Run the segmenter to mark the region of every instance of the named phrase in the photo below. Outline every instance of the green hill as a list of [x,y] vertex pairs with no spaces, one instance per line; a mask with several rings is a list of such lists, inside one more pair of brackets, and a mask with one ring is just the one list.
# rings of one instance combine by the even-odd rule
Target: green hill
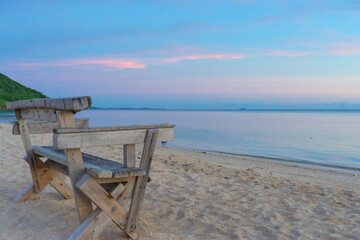
[[5,103],[9,101],[13,101],[20,100],[30,99],[47,98],[47,96],[33,89],[26,87],[19,83],[0,73],[0,109],[5,109]]

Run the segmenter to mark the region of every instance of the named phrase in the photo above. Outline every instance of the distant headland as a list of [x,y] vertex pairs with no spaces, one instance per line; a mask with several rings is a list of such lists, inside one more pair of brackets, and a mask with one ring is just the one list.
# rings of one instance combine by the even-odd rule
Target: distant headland
[[5,108],[5,106],[6,102],[20,100],[31,99],[48,98],[47,96],[40,92],[33,89],[27,87],[11,79],[5,75],[0,73],[0,110],[6,109]]

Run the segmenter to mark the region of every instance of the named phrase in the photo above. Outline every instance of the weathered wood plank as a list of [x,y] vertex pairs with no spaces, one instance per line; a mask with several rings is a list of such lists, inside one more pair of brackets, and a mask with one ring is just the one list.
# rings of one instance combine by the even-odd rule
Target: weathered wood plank
[[[67,166],[60,164],[52,160],[48,159],[45,163],[46,165],[67,176],[69,176],[68,170]],[[99,184],[112,183],[128,182],[129,180],[133,178],[133,177],[112,178],[98,178],[94,177],[94,178]],[[85,164],[84,165],[85,167]]]
[[80,149],[69,149],[65,151],[66,157],[68,164],[69,177],[70,177],[73,188],[72,187],[75,197],[75,199],[80,222],[81,222],[89,216],[89,214],[93,211],[91,201],[80,191],[75,187],[75,183],[85,174],[85,170],[83,166],[81,154]]
[[124,167],[129,168],[135,168],[136,164],[136,159],[135,144],[128,144],[123,146],[123,151]]
[[[93,211],[92,204],[89,198],[85,195],[78,189],[75,187],[75,183],[85,174],[85,170],[83,165],[83,161],[80,149],[72,148],[65,150],[65,152],[69,174],[71,181],[73,191],[78,213],[80,222],[86,219],[91,213]],[[59,119],[60,127],[64,128],[65,127],[75,127],[75,122],[72,111],[57,111],[58,119]]]
[[[48,183],[66,199],[73,197],[72,191],[71,189],[58,174]],[[35,193],[32,188],[33,187],[33,183],[32,183],[14,199],[15,202],[19,202],[31,200],[37,199],[36,198],[39,193]],[[40,159],[36,158],[36,161],[37,169],[40,175],[44,175],[44,174],[49,168],[48,164],[47,166],[48,161],[52,161],[47,159],[46,163],[42,162]],[[29,162],[27,156],[23,159],[29,164]],[[42,186],[42,190],[44,187],[46,186]]]
[[57,161],[54,161],[50,159],[46,160],[45,164],[50,167],[63,174],[64,175],[69,177],[68,169],[67,166],[61,164],[56,162]]
[[54,129],[54,133],[64,134],[67,133],[91,133],[98,132],[115,131],[136,130],[158,129],[167,128],[174,128],[176,124],[159,124],[155,125],[136,125],[124,126],[106,127],[102,127],[94,128],[96,127],[80,129],[78,128],[66,128]]
[[22,192],[18,195],[17,196],[13,201],[17,203],[25,201],[31,201],[36,199],[39,193],[36,193],[33,191],[34,185],[32,181]]
[[109,193],[113,191],[120,183],[116,183],[117,182],[113,183],[107,183],[99,184],[101,187]]
[[79,189],[89,198],[102,210],[113,220],[116,225],[121,226],[123,225],[125,221],[127,216],[127,212],[122,206],[118,204],[113,196],[112,196],[105,190],[89,175],[86,174],[74,185]]
[[33,153],[32,146],[27,125],[26,120],[19,117],[20,112],[21,111],[17,110],[15,112],[17,119],[20,128],[19,128],[21,135],[22,141],[27,155],[30,168],[31,174],[33,181],[33,189],[35,193],[39,193],[41,188],[40,183],[40,179],[36,164],[36,158]]
[[82,110],[87,109],[91,106],[92,102],[91,97],[87,96],[83,96],[85,97],[62,98],[54,99],[56,98],[50,99],[37,99],[25,100],[9,102],[6,103],[6,108],[15,110],[16,109],[46,109],[67,110],[77,112]]
[[147,183],[153,156],[159,131],[158,129],[148,129],[147,132],[142,154],[140,165],[141,169],[146,171],[146,175],[139,177],[137,177],[132,198],[131,204],[126,224],[125,229],[126,232],[134,232],[137,226],[138,221],[143,200]]
[[[83,163],[84,168],[85,166],[85,172],[90,175],[96,178],[120,178],[132,176],[140,176],[145,174],[145,171],[138,168],[134,168],[130,169],[124,167],[124,165],[118,162],[112,161],[98,157],[88,154],[82,153]],[[64,166],[68,166],[68,164],[64,151],[60,150],[55,150],[50,147],[45,147],[33,146],[34,153],[52,160]]]
[[40,191],[42,191],[45,186],[55,179],[58,173],[57,172],[57,171],[51,168],[49,168],[44,174],[44,175],[40,177],[39,182],[41,187],[39,190],[39,192],[34,192],[32,189],[34,186],[33,182],[26,187],[14,200],[14,202],[19,202],[28,201],[36,199]]
[[35,121],[39,121],[56,122],[57,120],[57,116],[55,110],[51,109],[21,109],[17,110],[20,111],[19,116],[24,119],[34,120]]
[[[57,122],[43,122],[37,121],[35,122],[27,122],[28,126],[29,134],[36,134],[49,133],[53,133],[53,129],[60,128],[60,124]],[[88,128],[89,126],[89,119],[75,119],[75,123],[77,128]],[[19,125],[17,121],[11,123],[13,123],[12,135],[20,135]]]
[[112,183],[123,182],[127,182],[134,177],[132,176],[128,177],[118,178],[99,178],[93,177],[99,184]]
[[[90,216],[85,220],[81,224],[71,235],[67,240],[93,240],[97,239],[99,235],[103,232],[107,225],[112,222],[111,218],[104,212],[100,208],[96,208]],[[123,188],[121,183],[112,193],[112,197],[117,198],[116,202],[120,205],[124,205],[131,196],[133,189],[135,181],[135,177],[132,178]],[[119,194],[117,193],[122,192]]]
[[63,180],[59,174],[57,174],[54,178],[49,184],[66,199],[69,199],[73,197],[73,193],[71,187],[66,184]]
[[[78,148],[98,146],[118,145],[125,144],[135,144],[144,143],[147,129],[142,129],[140,130],[135,130],[113,131],[98,132],[90,133],[92,132],[80,133],[54,134],[53,137],[53,144],[56,149]],[[174,128],[160,128],[157,141],[172,141],[174,138]]]
[[[71,187],[66,183],[65,182],[59,174],[57,174],[53,179],[53,180],[49,182],[50,185],[66,199],[72,198],[73,197],[73,193]],[[37,159],[37,166],[39,170],[44,172],[40,174],[43,174],[49,169],[47,163],[52,160],[47,160],[45,163],[38,158]],[[68,175],[66,174],[62,173],[65,175]],[[56,171],[58,170],[56,169],[55,169]],[[45,187],[44,185],[43,188]]]

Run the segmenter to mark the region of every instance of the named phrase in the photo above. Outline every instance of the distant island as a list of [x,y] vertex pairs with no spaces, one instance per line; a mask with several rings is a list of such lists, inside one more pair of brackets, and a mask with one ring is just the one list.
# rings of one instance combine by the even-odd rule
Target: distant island
[[48,98],[47,96],[40,92],[33,89],[27,87],[11,79],[5,75],[0,73],[0,110],[4,110],[6,102],[19,100],[34,99],[44,98]]

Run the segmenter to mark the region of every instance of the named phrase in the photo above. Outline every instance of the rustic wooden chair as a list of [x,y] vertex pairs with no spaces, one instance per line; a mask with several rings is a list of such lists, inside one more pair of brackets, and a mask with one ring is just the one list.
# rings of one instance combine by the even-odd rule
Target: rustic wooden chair
[[[29,164],[33,182],[20,194],[15,198],[15,202],[34,200],[47,184],[51,185],[65,198],[75,197],[76,206],[81,224],[68,239],[96,239],[105,228],[112,221],[131,238],[138,236],[135,232],[145,232],[138,224],[139,214],[142,204],[156,142],[174,140],[174,125],[167,124],[146,126],[107,127],[103,128],[89,128],[88,119],[74,119],[75,113],[90,107],[91,103],[91,97],[77,97],[73,98],[25,100],[6,103],[7,109],[14,109],[17,120],[13,126],[13,134],[21,136],[26,153],[25,159]],[[123,145],[123,154],[124,164],[80,152],[82,147],[118,145]],[[47,133],[53,133],[53,146],[32,146],[30,139],[30,134]],[[135,144],[144,144],[140,165],[136,168]],[[72,189],[65,183],[59,173],[70,177]],[[131,201],[130,206],[127,211],[124,206],[127,200]],[[92,202],[98,207],[93,210]]]

